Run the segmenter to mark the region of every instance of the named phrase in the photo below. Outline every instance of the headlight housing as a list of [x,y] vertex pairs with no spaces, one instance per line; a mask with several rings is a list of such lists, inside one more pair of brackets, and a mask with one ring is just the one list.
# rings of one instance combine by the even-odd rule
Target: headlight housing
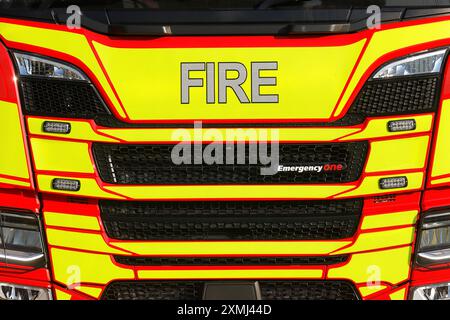
[[450,266],[450,209],[448,210],[425,213],[421,221],[419,229],[418,244],[417,242],[416,264],[420,267],[431,268],[446,267]]
[[[82,70],[68,62],[51,57],[42,56],[26,52],[12,51],[11,54],[15,64],[17,83],[21,98],[21,105],[24,115],[40,116],[45,117],[92,119],[109,119],[111,113],[101,95],[87,75]],[[66,134],[66,131],[60,132],[53,132]],[[56,129],[53,124],[51,129]]]
[[439,50],[422,53],[399,60],[388,64],[380,68],[375,74],[372,79],[379,80],[405,76],[413,76],[424,75],[439,74],[442,69],[447,51],[447,49],[441,49]]
[[88,77],[84,73],[73,66],[57,61],[29,54],[18,52],[13,53],[20,76],[27,77],[33,77],[68,80],[75,80],[89,82]]
[[23,266],[35,268],[42,268],[46,267],[47,261],[41,234],[41,228],[40,223],[36,215],[32,213],[6,213],[0,212],[0,234],[1,238],[0,245],[0,262],[5,263],[7,267],[14,266]]
[[[0,212],[0,263],[8,268],[32,270],[47,267],[47,260],[41,230],[41,224],[37,216],[33,212],[27,213]],[[52,299],[50,288],[41,288],[0,282],[0,300],[48,300]]]
[[440,284],[435,284],[412,288],[410,295],[410,300],[450,300],[450,283],[442,283]]
[[26,286],[4,283],[0,283],[0,300],[29,300],[27,301],[34,300],[51,300],[52,298],[51,290],[47,288],[43,288]]

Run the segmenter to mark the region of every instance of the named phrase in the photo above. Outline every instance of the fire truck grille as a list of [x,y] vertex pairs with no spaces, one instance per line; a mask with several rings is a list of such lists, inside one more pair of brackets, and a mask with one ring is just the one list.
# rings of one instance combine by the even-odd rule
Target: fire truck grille
[[[136,281],[134,282],[113,282],[107,287],[102,296],[102,300],[202,300],[206,281]],[[354,286],[348,282],[342,281],[289,281],[258,281],[262,300],[358,300],[359,297]]]
[[366,84],[358,97],[355,103],[349,111],[353,114],[363,114],[369,116],[378,116],[399,114],[403,114],[407,113],[411,114],[429,112],[435,111],[438,100],[439,77],[421,77],[419,78],[411,78],[391,80],[371,81]]
[[327,240],[342,239],[352,237],[356,231],[361,215],[363,204],[361,199],[354,200],[324,201],[263,201],[185,202],[136,202],[100,201],[100,207],[103,224],[109,237],[121,240],[238,240]]
[[20,79],[20,86],[22,94],[24,113],[29,115],[50,116],[69,118],[93,118],[99,115],[108,115],[109,111],[103,102],[95,89],[91,84],[79,82],[58,80],[26,79]]
[[[366,159],[368,147],[368,142],[354,142],[350,143],[318,144],[280,144],[279,149],[279,165],[288,168],[268,175],[262,174],[261,168],[269,167],[257,164],[249,164],[249,154],[256,154],[250,150],[251,146],[247,144],[243,153],[237,152],[239,148],[236,144],[233,164],[206,164],[202,160],[200,164],[195,164],[194,160],[196,156],[195,147],[192,147],[189,154],[193,164],[175,164],[172,157],[173,145],[133,145],[103,144],[97,143],[93,145],[93,153],[100,176],[103,181],[111,184],[138,185],[187,185],[250,184],[319,184],[352,182],[359,179]],[[238,164],[238,154],[245,154],[245,164]],[[201,155],[207,146],[203,145]],[[307,168],[297,171],[297,167]],[[318,170],[319,165],[322,169]]]
[[334,265],[343,263],[347,261],[349,257],[347,256],[329,256],[303,257],[235,257],[231,258],[221,257],[210,257],[206,258],[202,257],[195,258],[147,257],[139,257],[115,256],[115,261],[123,265],[143,267],[148,266],[231,266],[270,266],[274,265],[281,266],[298,266],[311,265],[315,266]]

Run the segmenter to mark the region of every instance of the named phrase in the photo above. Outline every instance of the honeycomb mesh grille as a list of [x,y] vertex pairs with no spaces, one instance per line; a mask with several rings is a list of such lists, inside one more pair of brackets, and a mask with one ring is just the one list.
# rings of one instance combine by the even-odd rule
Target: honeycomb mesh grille
[[224,258],[218,257],[204,258],[202,257],[196,258],[146,257],[115,256],[115,261],[123,265],[132,266],[137,266],[141,267],[146,266],[263,266],[268,265],[291,266],[296,266],[313,265],[317,266],[341,264],[348,260],[348,256],[328,256],[306,257],[246,257]]
[[367,116],[378,116],[410,113],[409,114],[429,112],[435,111],[437,104],[439,81],[439,77],[427,77],[425,78],[411,78],[391,80],[373,81],[367,83],[362,90],[355,103],[349,111],[352,114],[363,114]]
[[359,298],[353,285],[343,281],[299,281],[295,282],[287,281],[284,282],[280,281],[263,281],[259,283],[261,290],[261,295],[263,300],[358,300]]
[[51,116],[69,118],[94,118],[99,115],[108,115],[107,107],[104,104],[94,88],[91,84],[75,81],[52,80],[34,79],[21,79],[20,84],[22,95],[24,113],[30,115]]
[[[106,288],[102,296],[102,300],[202,300],[204,291],[204,287],[206,282],[202,281],[137,281],[133,282],[113,282]],[[359,297],[354,286],[348,282],[344,281],[258,281],[262,300],[358,300]]]
[[[317,144],[280,144],[279,149],[279,164],[285,166],[313,166],[331,164],[337,165],[342,164],[345,168],[340,171],[279,172],[273,175],[261,175],[261,168],[266,166],[249,164],[250,145],[245,146],[245,165],[238,164],[237,152],[234,152],[234,165],[207,164],[175,165],[171,156],[174,145],[142,145],[94,144],[93,151],[96,163],[101,179],[105,182],[113,184],[152,185],[176,185],[227,184],[288,184],[343,183],[352,182],[359,179],[366,159],[368,147],[368,142],[354,142],[352,143]],[[190,158],[194,159],[194,147]]]
[[[365,119],[365,116],[356,114],[348,114],[344,117],[334,122],[274,122],[268,123],[263,120],[256,120],[256,119],[249,123],[236,122],[236,123],[229,122],[217,124],[208,122],[202,124],[202,128],[216,128],[219,126],[222,128],[253,128],[257,127],[272,128],[281,128],[286,127],[290,128],[295,127],[340,127],[355,126],[364,123]],[[114,117],[110,116],[100,116],[95,119],[96,123],[101,126],[113,128],[162,128],[160,127],[168,128],[180,128],[180,123],[163,123],[165,124],[157,123],[128,123],[121,121]],[[194,128],[194,122],[182,124],[183,128]]]
[[109,237],[121,240],[267,240],[330,240],[348,238],[353,236],[359,223],[363,205],[363,200],[354,200],[324,201],[235,201],[213,202],[136,202],[100,201],[100,207],[103,224]]

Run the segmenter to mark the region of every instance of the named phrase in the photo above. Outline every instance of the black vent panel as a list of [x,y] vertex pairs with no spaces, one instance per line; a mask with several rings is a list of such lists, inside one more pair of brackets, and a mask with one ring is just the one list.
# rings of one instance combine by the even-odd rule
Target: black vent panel
[[349,256],[338,256],[292,257],[235,257],[231,258],[227,257],[210,257],[206,258],[202,257],[194,258],[160,257],[141,257],[115,256],[115,261],[123,265],[143,267],[148,266],[224,266],[300,266],[310,265],[318,266],[342,264],[348,260]]
[[43,79],[20,79],[20,85],[22,96],[24,113],[29,115],[50,116],[68,118],[94,118],[99,115],[108,115],[109,111],[102,101],[96,90],[91,84],[78,81],[50,80]]
[[439,77],[420,77],[406,78],[391,80],[380,80],[370,81],[365,85],[354,104],[350,110],[350,114],[363,114],[367,116],[377,116],[401,114],[411,114],[431,112],[435,111],[438,100]]
[[263,300],[358,300],[359,298],[353,285],[347,282],[341,281],[284,281],[263,281],[260,282],[261,296]]
[[[280,144],[279,149],[279,164],[285,167],[302,166],[310,167],[322,165],[342,165],[342,170],[302,171],[291,171],[279,172],[272,175],[263,175],[260,169],[266,166],[249,164],[249,145],[245,146],[246,164],[224,165],[215,164],[213,165],[201,164],[178,165],[174,164],[171,156],[174,145],[141,145],[93,144],[93,151],[96,163],[101,179],[105,182],[113,184],[138,185],[188,185],[247,184],[311,184],[344,183],[356,181],[361,175],[367,154],[368,142],[353,142],[351,143],[319,144]],[[237,152],[235,152],[234,163],[238,163]],[[191,148],[192,155],[191,160],[195,157],[194,148]]]
[[[102,300],[202,300],[206,281],[136,281],[134,282],[113,282],[106,288],[102,296]],[[355,287],[351,283],[344,281],[287,281],[259,281],[258,285],[261,295],[262,300],[356,300],[360,299]]]
[[135,202],[101,201],[100,206],[102,221],[107,233],[110,238],[122,240],[177,240],[181,241],[204,240],[331,240],[348,238],[353,236],[357,229],[362,211],[363,201],[359,199],[333,201],[257,201],[191,202]]

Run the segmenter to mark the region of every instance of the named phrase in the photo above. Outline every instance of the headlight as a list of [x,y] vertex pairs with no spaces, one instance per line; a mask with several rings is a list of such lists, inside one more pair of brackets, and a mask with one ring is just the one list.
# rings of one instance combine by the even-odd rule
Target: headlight
[[0,245],[0,260],[8,266],[25,266],[35,268],[42,268],[46,267],[46,258],[41,235],[41,230],[39,222],[36,216],[32,213],[26,214],[0,213],[1,238]]
[[450,283],[443,283],[441,284],[437,284],[419,287],[413,288],[411,289],[410,300],[450,300],[449,292],[450,294]]
[[50,289],[44,288],[33,287],[4,283],[0,283],[0,300],[51,300],[52,297]]
[[387,79],[395,77],[418,75],[434,74],[438,74],[441,72],[447,50],[448,49],[443,49],[435,51],[428,52],[409,57],[386,65],[376,72],[372,79]]
[[[32,213],[12,213],[0,212],[0,260],[7,268],[11,267],[16,268],[22,266],[32,269],[45,268],[47,264],[47,261],[41,235],[41,228],[40,223],[36,215]],[[48,300],[52,298],[50,289],[46,288],[32,287],[7,283],[0,283],[0,300]]]
[[450,263],[450,211],[439,211],[433,212],[424,215],[419,230],[419,234],[416,257],[416,265],[423,267],[436,267],[445,266]]
[[70,80],[89,81],[86,75],[75,67],[62,62],[55,61],[53,60],[19,52],[13,52],[14,56],[20,76],[30,77],[48,78]]

